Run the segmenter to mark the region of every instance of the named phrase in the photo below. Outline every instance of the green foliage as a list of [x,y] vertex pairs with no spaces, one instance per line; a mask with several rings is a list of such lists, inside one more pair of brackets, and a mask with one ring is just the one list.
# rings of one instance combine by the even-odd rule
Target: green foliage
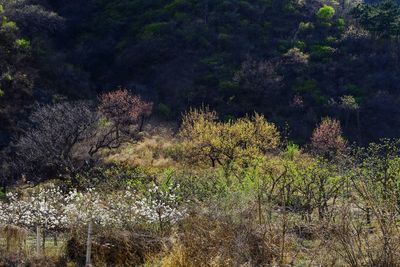
[[318,91],[318,84],[316,80],[312,79],[309,79],[304,81],[296,83],[294,86],[294,90],[298,92],[308,92],[310,93]]
[[335,10],[332,6],[324,5],[324,6],[320,8],[316,14],[317,18],[327,21],[332,19],[333,18],[335,14]]
[[354,84],[349,84],[345,85],[345,87],[346,90],[349,94],[358,96],[363,93],[362,92],[362,91],[360,87]]
[[351,95],[345,95],[340,98],[341,99],[341,103],[342,107],[348,110],[355,110],[359,109],[359,103],[358,103],[356,98],[355,98]]
[[169,117],[171,115],[172,111],[170,107],[163,103],[159,103],[157,107],[157,111],[162,115],[166,117]]
[[18,47],[22,49],[29,50],[31,48],[31,44],[29,40],[27,39],[17,39],[15,42]]
[[289,143],[286,147],[285,155],[287,158],[292,159],[296,158],[300,153],[300,149],[299,145],[293,143]]
[[149,38],[159,36],[163,34],[168,29],[169,25],[167,22],[156,22],[154,23],[149,24],[145,26],[144,25],[143,33],[143,37],[145,38]]
[[300,30],[302,31],[306,31],[314,29],[314,26],[312,22],[300,22],[299,27]]
[[5,93],[0,87],[0,97],[2,97],[6,94]]
[[6,17],[4,16],[2,21],[1,30],[1,31],[6,32],[10,32],[18,30],[18,28],[16,22],[12,21],[11,21]]
[[339,18],[336,22],[336,26],[341,29],[344,29],[346,25],[346,23],[345,19],[341,18]]
[[312,45],[311,51],[312,55],[318,58],[328,58],[333,55],[334,52],[336,51],[335,48],[332,47],[327,45],[314,45],[313,47]]
[[326,38],[326,42],[329,43],[333,43],[337,41],[337,38],[333,36],[329,36]]
[[223,90],[234,90],[238,88],[239,87],[238,83],[234,81],[229,80],[227,81],[220,81],[219,84],[219,88]]
[[377,36],[384,37],[398,36],[400,33],[400,5],[394,0],[385,0],[380,2],[376,4],[364,4],[366,3],[359,4],[353,9],[352,14],[359,22],[363,27],[369,31]]
[[102,117],[99,121],[98,123],[100,127],[106,127],[112,125],[112,121],[111,121],[107,118],[106,117]]
[[191,110],[184,116],[181,128],[179,133],[182,158],[190,163],[208,163],[212,166],[220,165],[223,166],[225,173],[229,173],[235,164],[246,164],[247,161],[263,155],[277,148],[280,142],[280,135],[275,125],[266,121],[264,117],[256,113],[252,118],[242,118],[225,122],[221,122],[217,121],[217,113],[206,109]]
[[306,43],[303,41],[299,41],[301,40],[297,41],[296,42],[294,46],[299,49],[304,51],[304,50],[306,47]]
[[[382,139],[377,143],[372,143],[366,148],[359,148],[357,152],[357,159],[361,161],[361,165],[360,168],[355,170],[358,177],[354,179],[357,181],[357,186],[366,186],[362,188],[363,197],[371,197],[376,200],[388,200],[391,198],[397,198],[400,193],[400,157],[398,156],[400,151],[400,140]],[[359,184],[362,176],[363,178],[362,185]],[[372,194],[369,196],[364,194]]]

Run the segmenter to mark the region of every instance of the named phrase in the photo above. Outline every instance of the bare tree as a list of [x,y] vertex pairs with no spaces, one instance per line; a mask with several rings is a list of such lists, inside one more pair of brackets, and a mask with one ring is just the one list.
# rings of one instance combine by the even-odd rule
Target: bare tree
[[58,176],[75,174],[84,168],[90,167],[94,164],[96,159],[95,155],[103,148],[116,148],[120,146],[122,142],[127,140],[124,135],[119,134],[115,124],[104,121],[101,114],[89,102],[66,102],[53,105],[40,106],[31,114],[29,126],[22,137],[14,144],[15,156],[14,164],[19,174],[27,174],[29,179],[41,180],[51,176]]

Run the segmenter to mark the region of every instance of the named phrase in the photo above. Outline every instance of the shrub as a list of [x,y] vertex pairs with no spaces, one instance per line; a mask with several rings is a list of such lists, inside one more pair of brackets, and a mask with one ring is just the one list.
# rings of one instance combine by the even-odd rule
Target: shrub
[[327,45],[314,45],[311,50],[312,50],[312,55],[318,58],[324,58],[329,57],[336,51],[335,48],[332,47]]
[[186,266],[190,267],[201,266],[273,266],[278,260],[282,242],[275,228],[263,229],[250,223],[236,222],[228,218],[217,218],[213,215],[196,215],[186,220],[179,229],[180,235],[176,237],[174,242],[166,255],[161,261],[161,266],[169,267],[176,266]]
[[299,27],[300,30],[303,31],[312,30],[314,27],[313,23],[309,22],[300,22]]
[[18,29],[17,24],[13,21],[8,20],[8,18],[7,17],[3,17],[3,19],[1,27],[1,31],[7,32],[11,32],[16,30]]
[[322,20],[330,20],[334,17],[335,13],[335,9],[331,6],[325,5],[319,9],[316,15],[317,17],[318,18]]
[[314,131],[311,138],[311,145],[312,151],[319,155],[330,157],[336,155],[344,153],[347,151],[347,141],[343,138],[341,126],[339,121],[334,119],[328,118],[324,118],[322,121]]
[[134,95],[125,89],[120,89],[115,91],[101,95],[99,98],[99,109],[101,113],[120,127],[126,124],[136,123],[144,116],[149,116],[152,111],[153,104],[144,101],[138,96]]
[[17,39],[15,42],[15,43],[19,48],[27,50],[30,49],[31,44],[29,40],[27,39]]

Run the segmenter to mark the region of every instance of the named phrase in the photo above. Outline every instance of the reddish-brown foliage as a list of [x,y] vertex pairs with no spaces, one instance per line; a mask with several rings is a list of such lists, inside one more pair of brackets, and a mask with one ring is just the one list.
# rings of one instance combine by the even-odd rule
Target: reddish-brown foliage
[[140,97],[132,94],[126,89],[120,89],[115,91],[101,95],[99,98],[99,111],[103,114],[109,119],[118,124],[138,122],[139,119],[144,116],[148,116],[151,114],[153,105],[152,103],[143,101]]
[[347,149],[347,142],[342,136],[342,129],[339,121],[334,119],[328,118],[324,118],[322,121],[314,131],[311,140],[311,147],[313,151],[317,154],[325,156],[330,156],[339,154],[344,153]]

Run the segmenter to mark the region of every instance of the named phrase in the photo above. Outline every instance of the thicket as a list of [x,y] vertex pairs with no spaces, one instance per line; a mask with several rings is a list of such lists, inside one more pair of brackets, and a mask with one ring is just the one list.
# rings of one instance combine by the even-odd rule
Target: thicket
[[[308,145],[301,147],[288,141],[275,125],[260,115],[225,121],[219,120],[216,112],[208,108],[191,109],[184,115],[182,123],[172,145],[159,151],[160,147],[154,145],[152,154],[172,158],[168,167],[145,165],[136,166],[98,161],[76,173],[73,169],[44,183],[19,185],[3,196],[0,216],[2,249],[0,255],[4,265],[21,264],[48,266],[94,265],[141,266],[300,266],[309,265],[332,266],[399,266],[398,228],[399,206],[400,141],[392,139],[383,139],[364,148],[351,146],[343,137],[340,122],[326,117],[318,124]],[[145,123],[141,135],[145,135],[151,125]],[[102,148],[102,160],[106,157],[104,151],[113,152],[108,148]],[[114,96],[125,93],[117,90]]]

